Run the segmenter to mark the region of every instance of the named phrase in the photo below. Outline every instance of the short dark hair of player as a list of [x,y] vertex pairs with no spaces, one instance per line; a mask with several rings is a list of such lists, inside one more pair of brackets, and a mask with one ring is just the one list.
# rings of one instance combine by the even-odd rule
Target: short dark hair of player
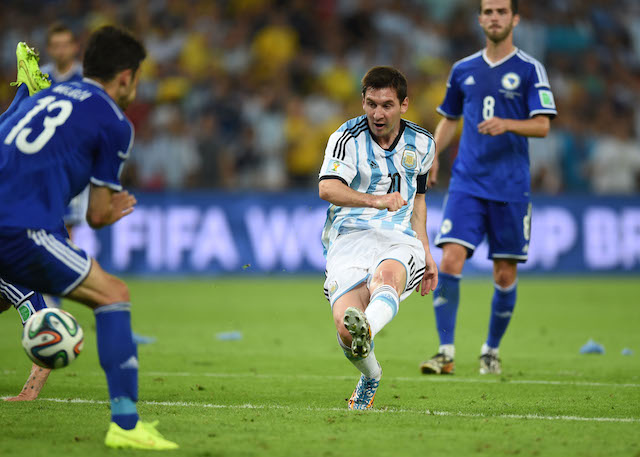
[[362,95],[365,96],[367,90],[371,88],[374,89],[393,88],[396,92],[399,101],[402,103],[407,96],[407,81],[404,75],[398,70],[390,66],[377,66],[370,69],[363,78],[361,82],[362,86]]
[[73,32],[70,27],[65,24],[60,22],[56,22],[49,27],[47,31],[47,44],[49,44],[51,40],[52,36],[62,33],[67,33],[71,35],[73,41],[75,41],[75,36]]
[[[519,14],[518,13],[518,0],[512,0],[510,1],[511,5],[511,10],[513,15]],[[482,10],[482,0],[480,0],[479,7],[479,11],[481,14]]]
[[121,71],[131,69],[134,74],[146,56],[146,51],[141,42],[128,32],[120,28],[112,26],[104,26],[92,33],[87,44],[83,59],[83,76],[106,82],[111,80]]

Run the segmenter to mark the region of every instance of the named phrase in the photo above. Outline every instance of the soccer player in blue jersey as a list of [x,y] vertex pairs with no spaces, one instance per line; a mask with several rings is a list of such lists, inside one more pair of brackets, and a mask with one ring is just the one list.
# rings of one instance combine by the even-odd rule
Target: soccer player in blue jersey
[[434,140],[428,131],[402,118],[408,107],[407,82],[403,74],[391,67],[373,67],[362,79],[362,104],[365,115],[349,120],[330,136],[319,178],[319,196],[330,203],[322,240],[327,260],[325,294],[331,305],[339,343],[348,359],[362,374],[348,403],[348,409],[369,409],[372,405],[383,372],[373,352],[373,339],[397,314],[400,302],[418,288],[424,296],[437,285],[437,267],[431,256],[426,230],[427,211],[425,197],[427,177],[435,152]]
[[[487,236],[489,244],[489,256],[493,261],[494,293],[491,308],[488,336],[481,349],[480,374],[501,373],[501,363],[498,357],[498,348],[510,320],[516,301],[517,263],[526,261],[529,244],[531,217],[528,137],[545,137],[549,131],[551,118],[557,114],[545,69],[539,62],[513,45],[513,29],[519,21],[517,0],[481,0],[478,21],[486,36],[486,48],[455,63],[449,77],[445,99],[437,111],[444,117],[436,127],[435,136],[438,153],[446,149],[454,137],[459,117],[465,118],[457,157],[454,162],[442,224],[435,241],[443,250],[438,286],[434,293],[433,303],[440,346],[437,354],[420,365],[423,374],[454,373],[454,334],[459,298],[459,285],[465,260],[472,255],[477,245]],[[430,186],[437,180],[438,163],[436,158],[430,178]]]
[[122,111],[135,97],[141,62],[147,55],[141,43],[129,34],[115,27],[106,26],[91,34],[83,59],[84,79],[79,82],[59,84],[22,99],[20,104],[0,125],[0,239],[0,277],[13,284],[21,284],[35,291],[66,297],[94,309],[99,359],[106,375],[111,403],[111,423],[104,442],[109,447],[161,450],[178,448],[176,444],[163,438],[152,424],[140,421],[136,408],[138,363],[136,347],[131,334],[129,290],[123,281],[103,271],[97,262],[68,240],[63,221],[64,210],[71,198],[91,182],[87,220],[92,227],[97,228],[112,224],[132,212],[136,199],[122,188],[119,177],[122,167],[130,152],[133,141],[133,127]]

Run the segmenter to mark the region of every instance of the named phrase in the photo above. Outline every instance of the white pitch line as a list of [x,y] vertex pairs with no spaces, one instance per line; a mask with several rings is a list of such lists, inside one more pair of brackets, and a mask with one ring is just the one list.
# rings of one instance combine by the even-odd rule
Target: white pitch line
[[[387,408],[379,409],[373,408],[366,413],[387,414],[414,414],[430,416],[439,416],[488,419],[492,418],[497,419],[532,420],[563,421],[595,422],[640,423],[640,418],[592,417],[570,416],[546,416],[535,414],[504,414],[490,415],[479,413],[470,413],[446,411],[418,410]],[[283,405],[257,405],[251,404],[233,405],[202,403],[180,402],[138,401],[138,404],[156,406],[179,407],[210,409],[253,409],[322,412],[350,412],[344,408],[325,408],[313,407],[299,408]],[[81,404],[108,404],[109,402],[102,400],[81,399],[39,398],[39,401],[45,401],[58,403]]]
[[[542,380],[522,380],[518,379],[514,380],[491,377],[483,379],[448,376],[418,376],[414,377],[385,377],[385,381],[420,382],[468,383],[489,384],[498,384],[502,385],[511,384],[552,385],[583,386],[590,387],[611,387],[640,388],[640,384],[628,383],[608,383],[584,381],[564,381]],[[309,375],[311,374],[289,375],[259,374],[247,373],[202,373],[180,372],[140,372],[140,375],[153,376],[180,377],[196,377],[233,378],[284,379],[319,379],[342,380],[353,380],[355,375],[351,376]]]
[[[508,379],[491,377],[482,379],[474,378],[466,378],[458,376],[417,376],[415,377],[385,377],[385,381],[416,382],[468,383],[473,384],[498,384],[549,385],[595,387],[632,388],[640,388],[640,384],[634,383],[610,383],[586,381],[570,381],[536,380]],[[193,377],[234,378],[279,379],[317,379],[340,380],[354,380],[354,376],[298,374],[294,375],[289,375],[242,373],[215,373],[205,372],[201,373],[185,372],[158,372],[140,371],[139,376]],[[103,372],[93,371],[82,375],[104,376]],[[2,370],[0,373],[7,375],[18,373],[14,370]]]

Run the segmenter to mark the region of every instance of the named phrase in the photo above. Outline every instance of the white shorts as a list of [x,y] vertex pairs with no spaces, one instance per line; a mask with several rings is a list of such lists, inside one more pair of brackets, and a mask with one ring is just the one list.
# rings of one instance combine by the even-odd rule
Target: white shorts
[[337,299],[360,284],[366,281],[368,287],[373,274],[380,263],[385,260],[390,259],[396,260],[403,264],[407,273],[407,279],[404,290],[400,297],[401,301],[407,298],[419,284],[424,274],[425,268],[425,253],[421,242],[417,239],[401,232],[390,230],[369,229],[338,236],[331,246],[327,254],[326,280],[324,284],[324,292],[332,307]]

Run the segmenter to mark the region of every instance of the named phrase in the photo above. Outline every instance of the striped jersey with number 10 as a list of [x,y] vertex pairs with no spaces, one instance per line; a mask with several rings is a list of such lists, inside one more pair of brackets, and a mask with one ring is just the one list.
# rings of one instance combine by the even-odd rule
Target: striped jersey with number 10
[[330,206],[328,210],[322,237],[325,256],[330,245],[338,235],[373,228],[399,231],[415,237],[410,221],[413,210],[417,187],[418,176],[426,177],[434,158],[435,144],[432,135],[425,129],[403,118],[400,122],[400,131],[394,142],[388,149],[384,149],[374,141],[368,126],[366,114],[346,122],[330,136],[325,153],[324,161],[318,179],[339,179],[356,191],[376,195],[382,195],[398,191],[408,203],[399,210],[394,212],[374,208]]

